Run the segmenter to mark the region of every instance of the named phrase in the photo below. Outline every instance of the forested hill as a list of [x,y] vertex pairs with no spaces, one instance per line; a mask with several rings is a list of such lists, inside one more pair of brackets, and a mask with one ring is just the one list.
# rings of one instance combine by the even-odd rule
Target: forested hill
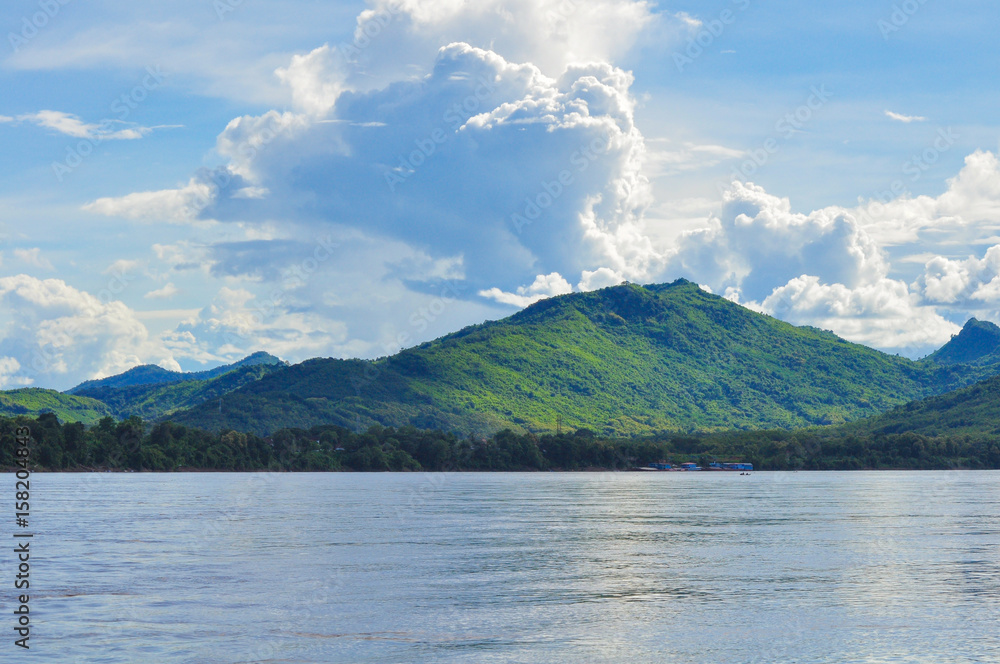
[[86,381],[68,390],[67,394],[76,394],[91,396],[103,389],[133,387],[143,385],[159,385],[185,381],[212,379],[246,366],[269,365],[282,365],[287,364],[278,358],[265,352],[258,351],[237,362],[198,372],[183,372],[171,371],[155,365],[141,365],[119,374],[105,378]]
[[949,342],[925,359],[943,365],[960,364],[983,366],[1000,364],[1000,327],[987,321],[982,321],[972,318],[965,325],[958,335],[954,336]]
[[36,388],[25,388],[0,392],[0,416],[35,415],[52,412],[62,421],[92,424],[109,415],[121,420],[137,415],[148,421],[156,421],[170,416],[176,411],[216,399],[237,388],[287,366],[285,362],[265,353],[256,353],[236,363],[201,372],[186,373],[172,372],[153,365],[144,365],[114,376],[81,384],[68,393]]
[[663,431],[782,428],[841,423],[880,413],[906,402],[959,387],[991,373],[992,369],[907,360],[848,342],[829,332],[784,323],[703,291],[695,284],[681,280],[668,285],[625,285],[545,299],[504,320],[479,324],[377,361],[317,359],[276,371],[217,400],[173,415],[174,421],[211,430],[232,429],[263,434],[282,428],[334,424],[360,431],[374,424],[488,433],[510,426],[515,430],[540,432],[585,427],[603,435],[640,435]]

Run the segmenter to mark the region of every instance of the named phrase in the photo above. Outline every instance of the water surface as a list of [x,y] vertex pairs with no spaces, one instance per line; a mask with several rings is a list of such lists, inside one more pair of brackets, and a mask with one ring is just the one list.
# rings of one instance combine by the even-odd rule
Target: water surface
[[[336,474],[39,474],[32,476],[32,662],[574,662],[1000,662],[1000,472],[980,472],[730,473]],[[0,647],[0,660],[14,653],[7,645]],[[0,559],[10,579],[12,558]]]

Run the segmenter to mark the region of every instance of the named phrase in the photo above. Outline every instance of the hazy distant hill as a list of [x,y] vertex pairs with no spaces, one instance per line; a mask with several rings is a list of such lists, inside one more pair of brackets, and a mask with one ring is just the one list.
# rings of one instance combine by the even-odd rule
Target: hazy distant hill
[[[136,415],[148,421],[156,421],[170,416],[177,411],[207,402],[214,402],[235,389],[258,380],[271,373],[285,367],[285,363],[262,363],[229,365],[229,371],[210,378],[184,380],[171,382],[118,387],[104,386],[81,389],[76,395],[89,397],[105,404],[113,415],[120,420]],[[200,372],[192,375],[203,375],[208,372]]]
[[282,360],[263,351],[258,351],[237,362],[212,369],[198,372],[177,372],[164,369],[156,365],[140,365],[122,373],[102,379],[86,381],[68,390],[68,394],[90,393],[100,388],[115,388],[145,385],[155,385],[195,380],[205,380],[217,377],[241,367],[265,364],[272,365],[281,365],[285,364]]
[[226,428],[264,433],[283,427],[333,423],[356,428],[375,423],[487,433],[506,426],[535,431],[585,427],[602,434],[632,435],[665,430],[719,430],[729,428],[786,428],[844,422],[879,413],[902,403],[967,384],[990,373],[990,369],[907,360],[852,343],[815,328],[797,327],[751,311],[683,280],[671,284],[642,286],[631,284],[546,299],[506,319],[474,326],[377,361],[318,359],[285,368],[228,394],[220,407],[217,400],[174,415],[174,421],[215,430]]
[[193,407],[207,400],[216,399],[231,391],[287,366],[282,360],[263,352],[257,352],[238,362],[206,371],[186,373],[169,371],[154,365],[144,365],[105,379],[87,381],[64,393],[51,390],[34,388],[0,391],[0,416],[36,415],[52,411],[61,421],[91,424],[106,416],[122,419],[136,415],[148,420],[158,420],[180,409]]

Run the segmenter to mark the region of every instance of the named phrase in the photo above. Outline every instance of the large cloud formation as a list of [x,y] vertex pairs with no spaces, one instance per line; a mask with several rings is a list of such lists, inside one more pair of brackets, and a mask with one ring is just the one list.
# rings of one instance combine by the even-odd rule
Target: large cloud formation
[[[967,157],[965,166],[939,197],[902,195],[885,201],[862,201],[857,208],[830,207],[804,214],[793,212],[789,201],[769,194],[758,186],[736,182],[724,196],[721,214],[705,228],[684,234],[670,259],[666,272],[684,274],[735,300],[794,323],[822,326],[854,341],[916,355],[928,352],[948,339],[970,313],[998,321],[997,302],[1000,298],[1000,246],[989,249],[983,258],[954,259],[943,256],[925,256],[928,249],[973,243],[995,234],[1000,223],[1000,169],[996,155],[980,150]],[[895,276],[885,248],[912,246],[925,264],[924,272],[911,284]]]
[[[99,301],[100,309],[63,313],[17,293],[60,289],[23,275],[5,291],[6,304],[34,312],[6,328],[0,347],[0,381],[25,385],[37,335],[54,358],[49,375],[91,377],[139,361],[227,361],[262,348],[296,361],[315,355],[380,355],[549,296],[613,285],[624,279],[647,282],[687,277],[738,302],[796,323],[818,325],[873,346],[919,354],[945,341],[971,309],[995,318],[1000,290],[1000,237],[983,257],[944,255],[947,241],[980,242],[1000,228],[1000,167],[992,152],[974,152],[941,196],[908,197],[903,190],[857,205],[796,213],[788,200],[749,183],[734,182],[709,223],[671,243],[654,243],[644,216],[653,201],[648,174],[670,175],[675,154],[650,154],[636,120],[633,74],[614,64],[646,36],[686,30],[684,17],[666,17],[647,2],[624,0],[487,0],[483,2],[375,0],[358,17],[352,42],[327,44],[289,59],[275,72],[288,97],[284,109],[235,118],[221,131],[214,149],[220,161],[174,188],[98,199],[85,206],[94,213],[190,229],[189,240],[154,246],[157,281],[144,290],[149,299],[170,300],[189,283],[205,284],[199,308],[162,334],[151,335],[122,302]],[[49,333],[66,317],[82,320],[74,328],[88,349],[73,361]],[[925,264],[921,274],[902,278],[890,255]],[[712,163],[742,156],[739,150],[709,145]]]
[[[303,100],[303,112],[235,118],[220,136],[216,150],[230,160],[223,169],[203,173],[183,188],[94,201],[89,210],[138,218],[266,222],[277,217],[287,224],[355,229],[368,235],[402,241],[438,258],[452,257],[464,266],[465,277],[476,290],[519,286],[546,270],[581,278],[583,271],[601,266],[625,275],[645,273],[658,256],[636,226],[650,198],[647,179],[641,174],[644,140],[634,123],[630,75],[608,64],[570,65],[559,78],[549,78],[532,64],[513,64],[495,53],[456,42],[441,49],[431,75],[415,81],[400,81],[370,92],[340,92],[332,108],[324,108],[323,96],[295,95]],[[320,89],[338,73],[316,69],[325,60],[314,53],[285,70],[285,77]]]
[[0,389],[31,385],[66,384],[67,377],[72,382],[121,372],[148,360],[172,369],[180,369],[159,340],[150,337],[146,328],[126,305],[109,297],[99,298],[78,290],[57,279],[42,280],[24,274],[0,279],[0,309],[18,312],[5,322],[0,332]]

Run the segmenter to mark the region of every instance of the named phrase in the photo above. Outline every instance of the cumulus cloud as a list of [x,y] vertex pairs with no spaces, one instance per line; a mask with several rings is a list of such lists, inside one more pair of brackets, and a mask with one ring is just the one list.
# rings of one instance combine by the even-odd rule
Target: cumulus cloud
[[538,275],[532,284],[526,287],[518,287],[516,293],[503,292],[498,288],[480,291],[478,295],[495,300],[501,303],[521,307],[525,307],[544,298],[570,293],[573,289],[569,282],[564,279],[560,274],[554,272],[547,275]]
[[164,221],[172,223],[193,223],[197,221],[199,213],[207,206],[217,187],[212,182],[202,178],[192,178],[187,185],[174,189],[154,191],[138,192],[119,197],[108,197],[100,198],[83,206],[84,210],[99,214],[148,221]]
[[24,274],[0,278],[0,308],[10,314],[0,333],[0,357],[6,358],[6,383],[11,384],[39,383],[65,389],[85,380],[115,374],[142,363],[152,362],[168,368],[179,369],[178,365],[159,341],[151,337],[145,327],[127,306],[117,301],[105,302],[58,279],[41,280]]
[[[650,199],[648,183],[641,170],[645,151],[642,135],[633,123],[632,76],[607,64],[572,65],[556,80],[532,65],[511,63],[495,53],[458,43],[442,48],[432,74],[419,80],[398,82],[371,92],[342,92],[327,118],[276,112],[233,120],[219,138],[217,150],[231,160],[225,170],[200,175],[183,188],[100,199],[86,206],[91,211],[128,217],[177,221],[208,220],[262,222],[274,218],[308,227],[345,228],[402,241],[439,259],[462,255],[466,274],[475,290],[496,287],[506,291],[539,273],[539,266],[573,276],[602,265],[627,276],[647,272],[659,257],[636,225]],[[232,195],[253,186],[259,194],[249,198]]]
[[353,85],[363,85],[366,80],[383,83],[399,77],[401,63],[429,66],[428,54],[450,43],[460,41],[495,52],[510,61],[532,63],[549,76],[559,76],[570,63],[599,61],[613,62],[632,48],[644,31],[656,29],[660,20],[651,2],[626,0],[483,0],[474,3],[452,0],[429,3],[421,0],[375,0],[370,8],[359,15],[353,42],[339,47],[363,74],[352,78]]
[[831,330],[849,340],[881,348],[921,354],[941,345],[958,329],[903,281],[891,277],[891,266],[878,243],[859,221],[856,211],[832,206],[805,214],[793,212],[789,200],[773,196],[757,185],[735,182],[724,196],[722,212],[704,229],[684,233],[668,265],[667,273],[680,273],[739,303],[795,324],[807,324]]
[[[993,153],[975,152],[941,197],[909,197],[902,183],[883,201],[860,201],[856,208],[831,207],[799,214],[788,201],[752,184],[734,183],[707,227],[685,233],[674,245],[657,244],[646,234],[643,218],[652,201],[648,177],[678,174],[741,156],[742,152],[722,145],[659,141],[650,149],[636,124],[631,74],[611,64],[646,35],[669,24],[680,33],[702,27],[688,14],[656,15],[652,3],[621,0],[506,0],[462,1],[375,0],[358,18],[353,43],[328,44],[294,57],[276,72],[290,99],[289,109],[235,118],[220,132],[215,151],[226,163],[174,188],[95,200],[86,207],[94,213],[185,224],[238,224],[246,236],[239,241],[158,243],[153,251],[174,273],[197,269],[228,284],[209,305],[164,338],[172,354],[204,361],[228,361],[259,347],[301,358],[315,354],[368,354],[473,322],[476,315],[527,305],[543,297],[634,281],[667,281],[683,275],[735,301],[802,323],[816,324],[881,348],[915,348],[945,340],[955,329],[933,306],[987,297],[992,279],[989,266],[932,257],[923,280],[909,286],[894,274],[884,247],[917,240],[932,229],[976,229],[1000,222],[1000,169]],[[944,132],[935,139],[935,149],[949,149],[954,139]],[[915,122],[923,118],[886,112],[894,121]],[[171,283],[146,295],[169,298]]]
[[[938,197],[924,195],[915,197],[908,196],[903,189],[905,182],[899,181],[899,191],[894,195],[887,191],[884,200],[865,200],[851,212],[870,235],[882,245],[894,245],[918,242],[925,239],[924,234],[931,232],[939,234],[945,230],[960,236],[962,231],[969,229],[976,231],[993,228],[1000,224],[1000,163],[995,153],[978,150],[966,157],[963,168],[956,176],[947,181],[948,189]],[[945,150],[953,138],[943,129],[935,143]],[[921,171],[915,164],[903,169],[908,180],[919,179]]]
[[974,309],[1000,305],[1000,245],[994,245],[986,250],[982,258],[971,256],[963,260],[955,260],[940,256],[934,257],[926,263],[924,272],[914,283],[915,288],[928,302]]
[[345,75],[340,69],[340,60],[333,49],[327,44],[304,55],[294,55],[288,67],[276,69],[276,75],[292,92],[293,100],[298,107],[313,115],[322,115],[332,108],[343,89],[342,81]]
[[183,322],[172,331],[164,335],[164,343],[175,354],[203,363],[233,362],[247,355],[248,351],[264,349],[279,356],[304,358],[319,355],[346,340],[346,327],[343,323],[337,324],[314,312],[291,312],[266,301],[260,301],[248,289],[222,287],[211,304],[202,309],[196,316]]
[[776,285],[781,285],[803,274],[815,275],[826,283],[839,283],[851,287],[875,281],[887,274],[888,266],[876,243],[845,210],[829,208],[805,214],[791,212],[790,200],[768,194],[764,189],[751,183],[734,182],[724,195],[721,215],[712,220],[708,228],[688,232],[683,235],[667,267],[667,271],[678,273],[710,286],[714,292],[724,292],[730,287],[739,289],[745,299],[760,300],[768,296]]
[[775,289],[760,305],[761,310],[785,321],[801,325],[806,324],[830,330],[847,339],[870,346],[911,351],[922,354],[939,346],[960,330],[959,326],[943,318],[933,308],[921,306],[917,295],[910,292],[905,282],[886,278],[852,288],[839,283],[823,284],[817,276],[802,275]]
[[615,271],[605,267],[602,267],[592,271],[584,270],[581,276],[581,279],[576,288],[582,292],[594,290],[617,285],[625,281],[624,277]]
[[33,379],[19,374],[21,366],[17,359],[10,357],[0,357],[0,389],[11,389],[32,384]]

